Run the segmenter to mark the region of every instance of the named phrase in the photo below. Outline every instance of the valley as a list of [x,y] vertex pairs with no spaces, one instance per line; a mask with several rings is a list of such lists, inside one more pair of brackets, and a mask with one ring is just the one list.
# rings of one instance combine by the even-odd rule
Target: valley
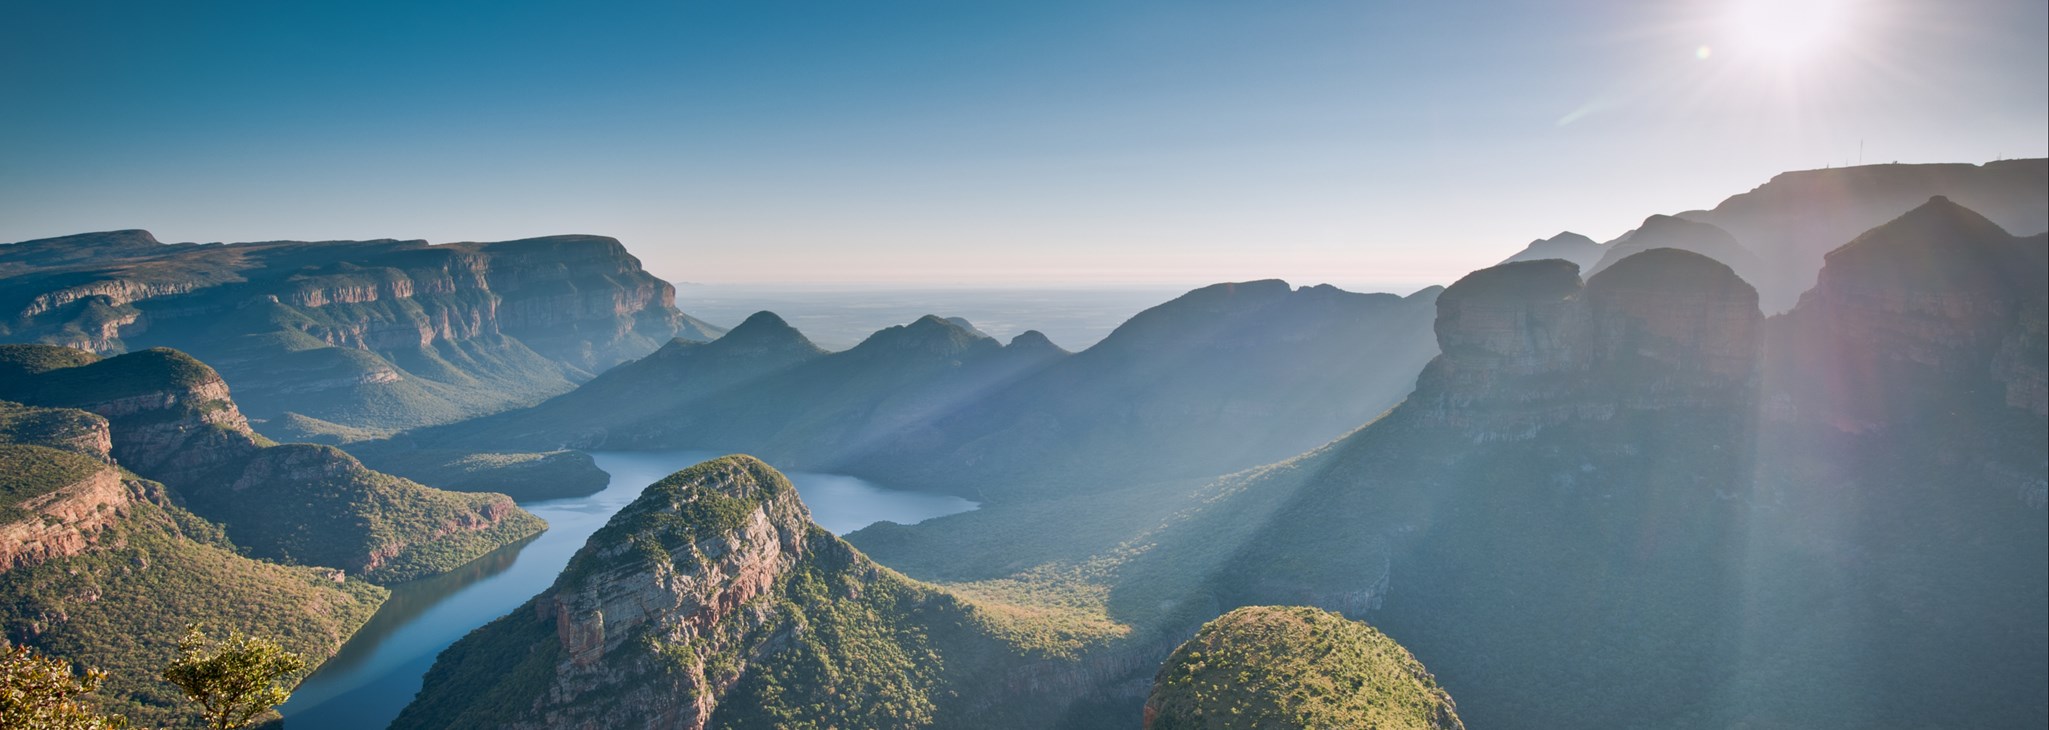
[[[1450,283],[1396,296],[1263,280],[1204,285],[1143,309],[1073,352],[1029,328],[999,340],[951,311],[921,313],[841,349],[824,347],[775,311],[752,312],[729,330],[696,329],[609,238],[571,237],[499,244],[166,244],[101,234],[0,246],[18,292],[72,280],[82,255],[116,262],[90,281],[173,281],[157,288],[90,284],[16,320],[0,350],[0,454],[15,475],[0,492],[0,580],[8,642],[109,669],[107,707],[175,727],[175,698],[153,674],[179,624],[206,620],[281,637],[316,666],[280,709],[284,727],[1292,727],[1314,717],[1421,727],[1966,725],[1991,728],[2049,721],[2049,631],[2044,319],[2049,240],[2025,191],[2049,200],[2049,163],[2037,159],[1970,167],[1883,166],[1783,175],[1708,212],[1657,215],[1607,243],[1563,233]],[[248,260],[316,260],[309,271],[354,270],[356,260],[461,261],[496,249],[610,254],[592,301],[640,301],[638,315],[608,304],[516,337],[558,380],[511,388],[479,359],[442,370],[493,398],[462,409],[360,389],[294,391],[274,359],[237,360],[254,329],[188,329],[176,313],[219,282],[140,260],[268,282]],[[457,312],[405,288],[433,278],[410,264],[390,267],[375,295],[344,288],[292,300],[305,317],[263,320],[290,338],[361,324],[426,323],[422,348],[455,353],[476,343],[434,324]],[[1791,238],[1780,209],[1831,174],[1854,196],[1814,200],[1818,235],[1864,224],[1816,260],[1759,245]],[[84,320],[50,314],[111,291],[156,320],[101,341],[69,341]],[[504,252],[499,283],[468,291],[478,313],[568,304],[518,304],[520,257]],[[327,338],[319,357],[397,364],[412,356],[367,340]],[[343,424],[297,409],[321,402],[384,415]],[[232,365],[144,343],[173,334]],[[191,597],[263,595],[240,609]],[[265,414],[241,410],[245,378]]]

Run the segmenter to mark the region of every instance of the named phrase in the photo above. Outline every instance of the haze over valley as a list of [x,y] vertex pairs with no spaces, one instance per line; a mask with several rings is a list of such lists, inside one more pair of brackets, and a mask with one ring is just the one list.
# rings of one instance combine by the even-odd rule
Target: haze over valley
[[1506,4],[1478,11],[1318,2],[1261,11],[1201,4],[491,6],[327,6],[15,8],[0,25],[1,115],[0,324],[0,728],[885,729],[2039,728],[2049,724],[2049,64],[2040,3],[1728,0],[1643,8]]

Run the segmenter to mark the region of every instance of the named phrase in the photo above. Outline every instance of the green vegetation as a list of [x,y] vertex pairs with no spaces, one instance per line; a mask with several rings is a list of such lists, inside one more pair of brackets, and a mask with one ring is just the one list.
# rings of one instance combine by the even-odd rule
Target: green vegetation
[[0,525],[28,515],[18,507],[22,502],[79,482],[108,466],[96,460],[79,454],[41,446],[0,443]]
[[324,659],[372,615],[388,594],[384,589],[327,569],[283,566],[242,557],[218,528],[179,508],[142,502],[133,505],[131,515],[108,529],[87,552],[0,574],[0,631],[43,652],[107,670],[102,705],[146,726],[183,724],[191,717],[177,688],[158,679],[158,672],[178,654],[177,637],[191,624],[199,623],[274,638],[289,651]]
[[[114,452],[124,466],[168,484],[191,510],[222,525],[254,557],[301,564],[341,567],[380,582],[400,581],[450,570],[490,551],[545,530],[545,524],[500,494],[446,492],[373,471],[335,447],[302,444],[277,446],[250,431],[235,417],[234,404],[205,387],[219,385],[218,377],[205,364],[174,350],[149,350],[42,372],[6,384],[44,405],[88,405],[133,395],[165,395],[150,408],[110,410]],[[52,434],[96,426],[90,414],[0,405],[0,436],[20,432],[48,440]],[[19,500],[35,490],[46,491],[76,472],[62,467],[78,460],[19,447],[7,450],[8,460],[37,463],[21,477],[39,480],[6,487]],[[58,357],[43,346],[0,346],[0,350],[27,353],[14,359],[60,364],[77,360]]]
[[[220,379],[214,370],[191,356],[175,350],[155,348],[106,359],[83,362],[75,367],[60,367],[46,370],[33,379],[27,395],[16,399],[42,404],[70,406],[110,401],[133,396],[170,391],[183,391]],[[34,346],[0,345],[0,350]]]
[[[593,537],[541,601],[552,595],[606,590],[612,582],[635,584],[649,573],[694,574],[700,550],[716,550],[760,508],[780,533],[801,530],[802,556],[778,572],[771,589],[728,611],[713,625],[697,625],[680,616],[656,616],[623,629],[634,633],[609,637],[598,686],[581,692],[568,711],[616,711],[623,698],[632,697],[632,712],[660,713],[663,703],[690,701],[678,693],[723,687],[710,723],[721,728],[962,727],[997,720],[1022,727],[1055,722],[1062,707],[1003,697],[1006,673],[1031,665],[1066,666],[1069,659],[1011,641],[984,608],[876,565],[846,544],[806,520],[785,477],[751,457],[724,457],[678,472],[653,485]],[[564,655],[554,612],[529,604],[470,635],[447,650],[428,674],[421,694],[394,727],[489,728],[531,719],[546,701]],[[973,710],[960,700],[971,696],[998,698]]]
[[[450,570],[498,547],[540,532],[546,523],[515,506],[503,495],[439,491],[371,470],[334,447],[295,443],[261,450],[234,471],[245,488],[189,489],[184,495],[194,511],[224,524],[238,543],[249,546],[252,556],[294,563],[343,567],[378,582],[396,582]],[[251,499],[252,489],[262,489],[262,499]]]
[[0,381],[12,382],[22,378],[54,370],[81,366],[98,361],[100,357],[89,352],[69,347],[41,344],[17,344],[13,345],[0,345]]
[[1244,607],[1204,624],[1192,639],[1180,646],[1161,668],[1146,706],[1146,730],[1289,730],[1299,728],[1374,728],[1378,730],[1463,730],[1451,698],[1405,648],[1371,627],[1319,609],[1296,607]]
[[[353,429],[384,431],[459,420],[539,402],[617,363],[644,355],[675,336],[710,340],[718,331],[673,309],[669,286],[649,274],[614,240],[587,236],[430,246],[424,241],[269,242],[212,246],[160,246],[143,231],[54,238],[8,248],[7,274],[0,282],[0,340],[76,346],[109,353],[170,346],[220,366],[251,417],[275,423],[289,412],[338,427],[326,435],[344,438]],[[30,307],[35,298],[82,288],[122,292],[84,297],[53,308]],[[275,435],[296,439],[311,435],[281,427]],[[0,357],[0,377],[11,370]]]
[[119,715],[104,715],[92,709],[82,696],[95,692],[106,677],[104,672],[92,669],[75,674],[71,662],[39,655],[28,646],[5,647],[0,656],[0,728],[11,730],[119,730],[128,726],[126,719]]
[[231,730],[248,726],[290,698],[290,692],[283,684],[307,669],[307,660],[272,641],[232,631],[222,639],[209,638],[200,626],[194,624],[179,641],[179,655],[161,672],[164,679],[179,687],[192,702],[201,708],[201,715],[212,730]]
[[87,442],[104,433],[108,429],[105,420],[93,414],[73,409],[38,408],[0,400],[0,442],[26,443],[76,451]]
[[473,452],[452,450],[415,449],[389,442],[372,442],[349,445],[347,451],[379,471],[404,477],[440,489],[467,492],[494,492],[506,494],[521,502],[582,496],[600,492],[609,482],[610,476],[599,469],[589,455],[579,451],[555,451],[536,453]]

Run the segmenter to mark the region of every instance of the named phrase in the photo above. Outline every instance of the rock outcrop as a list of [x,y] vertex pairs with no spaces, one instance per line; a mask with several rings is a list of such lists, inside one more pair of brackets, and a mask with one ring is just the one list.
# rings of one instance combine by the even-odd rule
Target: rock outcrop
[[999,679],[1003,665],[987,663],[1006,650],[977,628],[979,619],[959,600],[880,568],[816,525],[785,477],[751,456],[728,456],[685,469],[655,483],[593,536],[551,588],[522,608],[464,638],[441,655],[418,697],[393,724],[398,728],[597,728],[942,727],[973,725],[961,699],[968,683]]
[[1762,321],[1755,291],[1726,266],[1697,253],[1657,247],[1620,260],[1582,286],[1574,265],[1558,259],[1508,263],[1468,275],[1441,294],[1435,327],[1443,354],[1426,369],[1410,402],[1424,404],[1433,420],[1458,426],[1478,441],[1532,438],[1540,427],[1578,417],[1605,419],[1620,409],[1652,409],[1714,401],[1754,384]]
[[[5,512],[13,517],[0,522],[0,573],[82,553],[95,542],[105,529],[126,517],[137,496],[114,467],[102,465],[85,471],[85,476],[48,492],[16,503]],[[14,449],[0,446],[0,461],[15,469],[22,466],[12,458]],[[63,458],[54,454],[38,454],[45,459]]]
[[538,401],[611,366],[646,354],[673,337],[712,340],[720,331],[675,310],[673,287],[646,273],[617,240],[595,236],[560,236],[494,243],[427,244],[421,241],[268,242],[233,244],[159,244],[145,231],[120,231],[0,245],[0,341],[56,343],[109,355],[159,345],[193,352],[222,368],[256,418],[269,420],[291,413],[354,428],[392,429],[445,421]]
[[[1967,392],[1991,392],[2003,403],[2038,416],[2045,413],[2043,310],[2049,298],[2049,235],[2016,238],[1982,216],[1946,198],[1938,197],[1829,254],[1816,286],[1786,318],[1776,349],[1793,359],[1785,396],[1848,431],[1871,430],[1930,410],[1951,408]],[[1898,382],[1944,383],[1942,388],[1896,393]]]

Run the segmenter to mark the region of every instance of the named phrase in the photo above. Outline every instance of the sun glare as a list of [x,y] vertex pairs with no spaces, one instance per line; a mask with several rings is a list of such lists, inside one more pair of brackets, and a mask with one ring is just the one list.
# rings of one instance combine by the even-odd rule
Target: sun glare
[[1732,34],[1740,50],[1760,60],[1782,64],[1800,63],[1821,55],[1839,42],[1850,19],[1848,0],[1737,0],[1729,19]]

